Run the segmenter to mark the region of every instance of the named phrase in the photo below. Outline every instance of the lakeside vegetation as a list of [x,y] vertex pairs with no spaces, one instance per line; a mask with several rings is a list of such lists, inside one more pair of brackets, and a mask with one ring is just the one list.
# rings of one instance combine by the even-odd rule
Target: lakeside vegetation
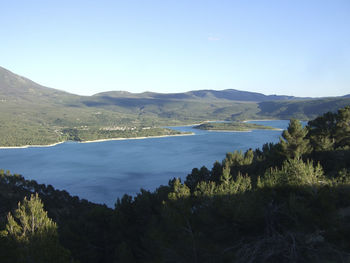
[[279,130],[279,129],[264,125],[257,124],[244,122],[206,122],[208,123],[203,123],[199,125],[194,126],[193,128],[202,130],[217,131],[249,131],[258,129],[263,130]]
[[60,130],[46,129],[39,129],[28,127],[18,127],[17,125],[13,132],[9,133],[9,129],[3,129],[0,133],[0,147],[13,147],[47,145],[51,145],[66,141],[75,141],[79,142],[92,141],[104,139],[114,139],[121,138],[125,139],[130,138],[140,138],[158,136],[186,135],[186,133],[166,128],[148,127],[128,127],[120,129],[116,129],[108,127],[102,127],[104,128],[96,127],[62,128]]
[[[33,181],[26,180],[21,176],[0,171],[0,248],[2,262],[74,262],[94,263],[101,262],[293,262],[349,262],[350,256],[350,106],[331,112],[310,121],[305,128],[295,119],[291,120],[288,129],[283,132],[280,142],[264,144],[261,149],[231,152],[220,162],[214,163],[212,169],[204,167],[193,169],[183,182],[178,178],[174,178],[165,186],[160,186],[153,192],[142,190],[134,197],[125,195],[117,201],[114,209],[71,196],[65,191],[56,190],[50,185],[46,186]],[[28,228],[34,225],[33,231]]]
[[107,128],[103,129],[99,128],[92,129],[90,128],[74,129],[66,128],[68,129],[63,129],[62,133],[63,133],[62,137],[64,141],[69,140],[82,142],[87,141],[92,141],[105,139],[128,138],[138,138],[158,136],[168,136],[184,134],[183,135],[190,133],[183,133],[175,130],[164,128],[157,128],[145,127],[141,128],[131,127],[132,128],[120,129],[115,129]]

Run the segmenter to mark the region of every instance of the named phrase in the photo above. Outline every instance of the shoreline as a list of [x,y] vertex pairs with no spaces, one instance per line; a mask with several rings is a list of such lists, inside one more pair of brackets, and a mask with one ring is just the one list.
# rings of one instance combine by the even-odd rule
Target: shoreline
[[182,127],[195,126],[200,125],[204,123],[219,122],[240,122],[244,123],[252,121],[276,121],[281,119],[248,119],[246,120],[240,120],[236,121],[232,120],[231,121],[223,120],[207,120],[197,123],[187,124],[183,125],[165,126],[161,126],[164,127]]
[[127,140],[147,139],[150,138],[162,138],[169,137],[184,136],[188,136],[195,135],[195,133],[188,133],[186,134],[182,134],[166,135],[150,136],[144,137],[140,137],[120,138],[111,138],[94,140],[86,141],[63,141],[47,145],[33,145],[13,146],[6,146],[0,147],[0,151],[2,149],[20,149],[45,147],[52,147],[67,142],[86,143],[95,143],[108,141]]
[[211,130],[205,130],[200,129],[198,130],[213,132],[251,132],[255,130],[261,130],[276,131],[282,131],[284,130],[279,128],[275,128],[273,129],[257,129],[245,130],[241,131],[237,130],[213,130],[215,129]]
[[249,120],[243,120],[242,122],[259,121],[275,121],[279,119],[247,119]]
[[121,138],[112,138],[102,139],[87,141],[81,141],[76,143],[90,143],[101,142],[110,141],[127,140],[139,140],[143,139],[160,138],[170,137],[187,136],[191,136],[196,134],[194,133],[186,133],[188,134],[183,134],[165,135],[151,136],[143,137],[139,137]]
[[[232,133],[238,132],[236,133],[245,132],[251,132],[254,130],[246,130],[242,131],[232,130],[204,130],[202,131],[215,132],[234,132]],[[200,128],[199,130],[201,130]]]
[[[116,138],[110,138],[94,140],[84,141],[74,141],[72,142],[83,143],[87,143],[102,142],[106,141],[123,140],[135,140],[139,139],[158,138],[170,137],[181,136],[187,136],[194,135],[196,134],[192,132],[192,133],[183,134],[165,135],[152,136],[142,137],[138,137],[122,138],[124,137]],[[62,141],[60,142],[59,142],[47,145],[33,145],[11,146],[0,146],[0,150],[5,149],[20,149],[31,148],[48,147],[52,147],[70,141]],[[167,126],[163,126],[168,128],[175,127],[187,127],[196,126],[204,123],[217,122],[224,122],[226,121],[218,120],[206,120],[199,123],[188,124],[184,125]],[[246,131],[219,130],[206,130],[204,131],[219,132],[252,132],[254,129]],[[273,121],[277,119],[259,119],[257,120],[244,120],[240,122],[259,121]],[[280,131],[284,129],[275,128],[277,129],[271,129],[273,130]],[[255,129],[257,130],[263,130],[265,129]]]
[[205,120],[207,121],[203,121],[198,123],[186,124],[182,125],[166,126],[161,126],[166,128],[177,127],[187,127],[196,126],[204,123],[211,122],[222,122],[218,120],[210,121],[212,120]]
[[15,146],[2,146],[1,145],[0,150],[3,149],[20,149],[31,148],[48,147],[52,147],[57,145],[62,144],[67,141],[63,141],[59,142],[47,145],[31,145]]

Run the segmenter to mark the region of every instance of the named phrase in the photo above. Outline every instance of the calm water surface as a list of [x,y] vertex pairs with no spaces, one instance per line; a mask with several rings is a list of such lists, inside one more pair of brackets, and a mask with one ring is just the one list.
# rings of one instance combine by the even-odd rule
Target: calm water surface
[[[178,130],[194,132],[194,136],[187,136],[156,138],[133,140],[110,141],[95,143],[84,143],[68,142],[52,147],[45,147],[18,149],[0,149],[0,168],[23,175],[27,179],[33,179],[40,183],[50,184],[59,189],[65,189],[71,194],[99,203],[104,203],[113,208],[116,199],[126,193],[134,195],[141,189],[154,190],[157,186],[167,184],[170,178],[179,177],[184,179],[194,167],[200,167],[204,165],[211,169],[213,164],[217,160],[221,162],[227,152],[261,147],[265,142],[277,142],[281,135],[281,131],[257,130],[250,132],[218,132],[198,130],[188,127],[174,127]],[[258,123],[284,129],[288,126],[288,121],[256,121],[252,123]]]

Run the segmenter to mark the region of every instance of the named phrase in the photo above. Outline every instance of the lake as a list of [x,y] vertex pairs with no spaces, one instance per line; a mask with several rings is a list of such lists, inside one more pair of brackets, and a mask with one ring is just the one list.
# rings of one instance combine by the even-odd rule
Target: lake
[[[36,147],[13,149],[0,149],[0,168],[8,170],[12,173],[22,174],[26,179],[34,179],[39,183],[52,184],[56,189],[67,190],[71,195],[75,195],[97,203],[104,203],[113,208],[117,197],[122,197],[125,193],[135,195],[140,189],[153,190],[160,185],[166,185],[171,178],[178,177],[185,179],[194,167],[199,168],[204,165],[211,170],[213,163],[217,160],[221,162],[227,152],[259,148],[265,143],[278,141],[282,131],[270,130],[255,130],[251,132],[222,132],[206,131],[194,129],[190,126],[172,127],[177,130],[192,132],[196,135],[186,136],[140,139],[134,140],[122,140],[88,143],[68,142],[51,147]],[[264,124],[278,128],[285,129],[290,121],[279,120],[277,121],[252,121],[252,123]]]

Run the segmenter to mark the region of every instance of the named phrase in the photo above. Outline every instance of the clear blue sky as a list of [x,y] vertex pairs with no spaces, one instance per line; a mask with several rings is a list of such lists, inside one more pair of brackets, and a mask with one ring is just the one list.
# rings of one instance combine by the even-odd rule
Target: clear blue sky
[[152,91],[168,93],[202,89],[235,89],[260,92],[266,94],[282,94],[298,96],[336,96],[350,93],[350,0],[240,0],[211,0],[126,0],[122,1],[92,0],[44,0],[2,0],[0,10],[0,66],[27,77],[43,85],[82,95],[89,95],[108,90],[126,90],[132,92]]

